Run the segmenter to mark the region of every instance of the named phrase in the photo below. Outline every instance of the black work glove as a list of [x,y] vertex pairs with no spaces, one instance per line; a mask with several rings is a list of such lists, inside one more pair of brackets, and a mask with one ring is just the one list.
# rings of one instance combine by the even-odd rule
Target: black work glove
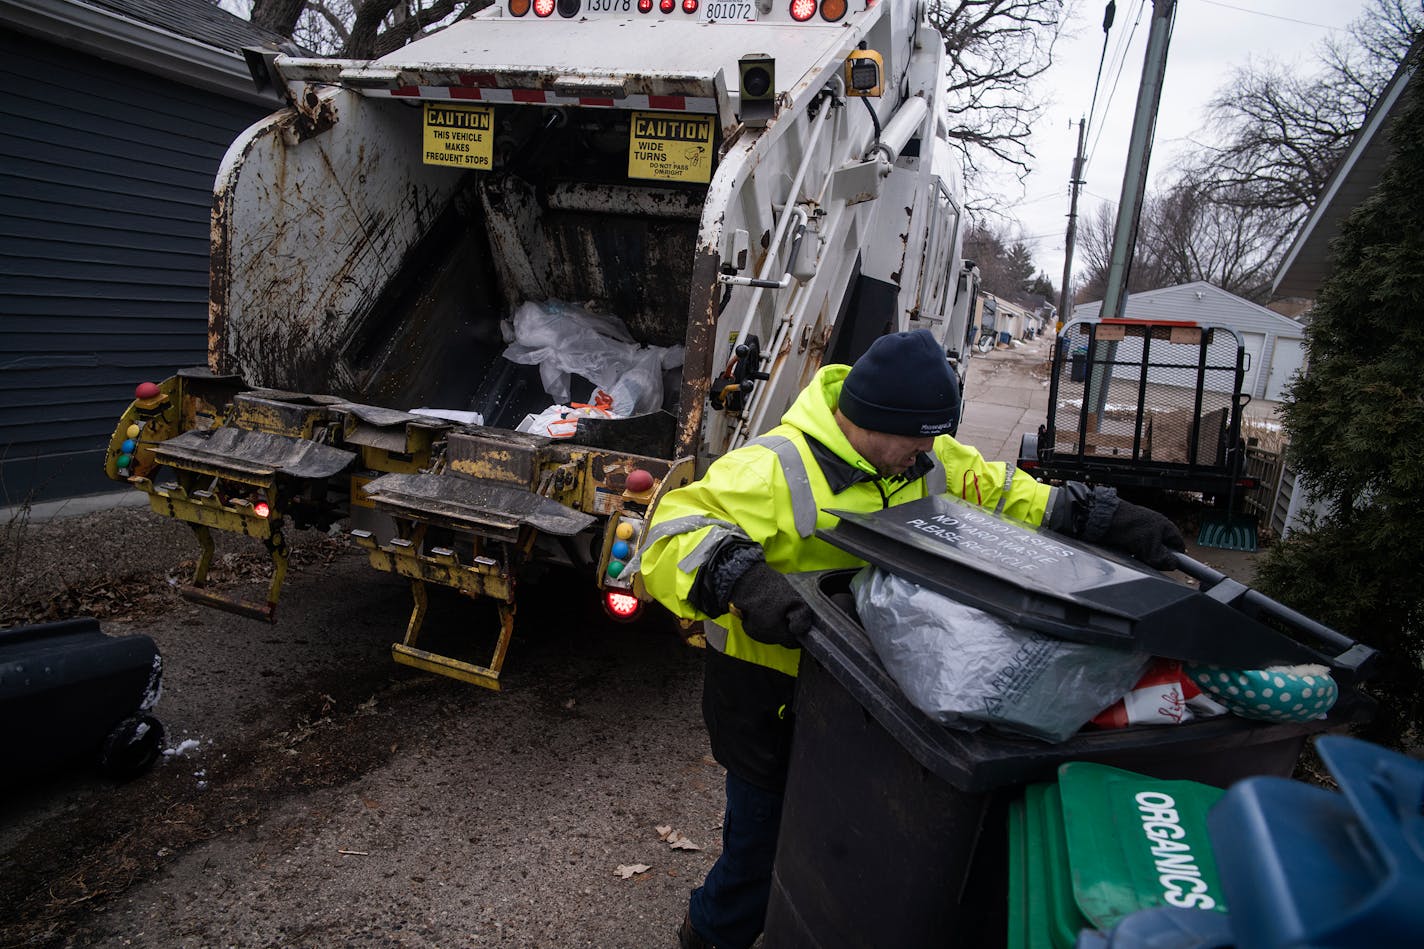
[[761,561],[748,568],[734,584],[729,598],[731,607],[740,617],[743,628],[751,637],[763,643],[798,648],[800,638],[809,631],[813,616],[809,607],[780,572]]
[[1186,552],[1185,540],[1173,523],[1163,515],[1148,508],[1120,500],[1100,541],[1106,545],[1122,551],[1159,570],[1173,570],[1177,565],[1171,551]]

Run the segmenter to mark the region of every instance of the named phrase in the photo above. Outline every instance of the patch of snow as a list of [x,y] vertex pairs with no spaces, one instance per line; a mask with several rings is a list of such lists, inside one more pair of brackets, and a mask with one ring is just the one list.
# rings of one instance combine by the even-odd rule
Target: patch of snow
[[202,746],[199,740],[191,739],[185,739],[176,746],[163,751],[164,756],[184,756],[189,752]]
[[140,712],[149,712],[156,706],[162,695],[162,661],[161,654],[155,652],[153,659],[147,684],[139,708]]

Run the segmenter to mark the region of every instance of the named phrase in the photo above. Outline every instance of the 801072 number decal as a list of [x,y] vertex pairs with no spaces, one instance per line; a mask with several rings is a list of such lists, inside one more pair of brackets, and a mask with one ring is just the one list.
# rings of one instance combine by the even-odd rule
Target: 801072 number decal
[[757,19],[757,8],[755,3],[748,0],[708,0],[703,7],[705,20],[724,20],[753,21]]

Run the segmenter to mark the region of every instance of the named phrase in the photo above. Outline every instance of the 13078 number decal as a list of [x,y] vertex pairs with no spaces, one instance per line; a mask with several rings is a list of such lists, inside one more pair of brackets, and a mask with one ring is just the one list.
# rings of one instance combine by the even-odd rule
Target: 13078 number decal
[[704,20],[724,20],[753,21],[757,20],[757,8],[755,3],[747,0],[708,0],[703,7]]
[[631,9],[632,0],[589,0],[589,12],[629,12]]

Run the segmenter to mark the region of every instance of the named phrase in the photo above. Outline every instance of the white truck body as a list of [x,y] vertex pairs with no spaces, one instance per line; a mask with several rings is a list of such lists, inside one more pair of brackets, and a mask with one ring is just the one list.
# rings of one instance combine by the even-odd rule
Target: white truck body
[[[154,494],[154,508],[190,522],[251,533],[250,516],[219,489],[255,465],[233,435],[223,456],[189,440],[163,448],[160,437],[206,427],[268,428],[275,438],[315,440],[359,455],[342,473],[353,508],[365,506],[361,485],[395,471],[367,493],[379,510],[396,518],[396,547],[367,534],[373,565],[512,603],[514,574],[540,543],[486,526],[508,499],[470,501],[469,483],[447,493],[433,478],[513,485],[597,520],[577,531],[594,535],[599,586],[637,589],[607,572],[616,522],[645,519],[659,496],[719,455],[772,426],[824,361],[850,361],[882,333],[928,326],[956,360],[963,353],[977,275],[960,260],[964,223],[953,149],[943,136],[944,43],[913,2],[858,0],[832,23],[844,0],[683,1],[643,13],[635,0],[504,0],[373,62],[254,57],[254,74],[284,88],[291,105],[249,129],[229,148],[215,184],[208,372],[247,394],[239,411],[203,391],[204,379],[164,383],[178,417],[136,402],[116,432],[109,473]],[[610,422],[583,453],[501,434],[542,398],[501,358],[511,315],[523,302],[569,300],[622,319],[638,344],[687,347],[681,374],[670,373],[661,419]],[[349,515],[341,489],[281,486],[322,467],[284,468],[286,448],[259,465],[273,498],[301,496],[331,521]],[[146,477],[161,464],[210,479],[224,513],[183,512]],[[847,95],[847,59],[861,50],[880,54],[884,92],[875,98]],[[759,54],[774,60],[774,96],[742,94],[739,60]],[[431,428],[402,413],[422,405],[481,412],[484,425]],[[391,501],[395,478],[418,478],[430,497],[462,495],[464,508]],[[151,436],[123,467],[119,436],[137,420]],[[640,465],[655,477],[651,491],[618,493],[623,476]],[[363,431],[404,423],[407,445]],[[435,559],[424,547],[428,526],[449,540]],[[484,579],[451,580],[449,557]],[[553,522],[530,515],[516,526],[535,535]],[[676,168],[649,167],[643,149],[661,152]],[[300,423],[264,421],[298,409]],[[760,361],[737,347],[756,337]],[[755,17],[755,22],[708,19],[709,14]]]

